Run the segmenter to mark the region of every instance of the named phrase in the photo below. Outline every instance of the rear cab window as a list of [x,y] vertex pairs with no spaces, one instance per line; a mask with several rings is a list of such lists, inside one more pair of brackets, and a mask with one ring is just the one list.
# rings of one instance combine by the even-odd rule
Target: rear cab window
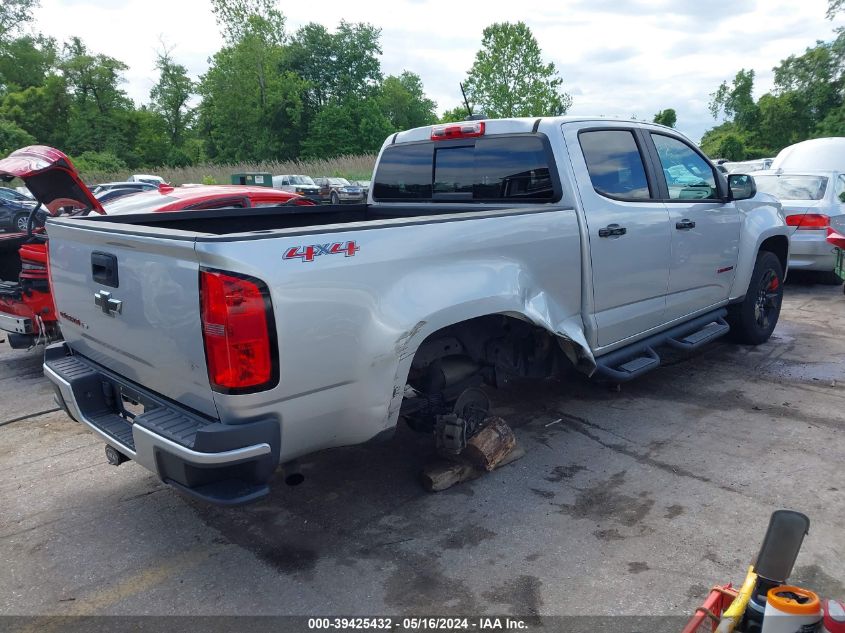
[[538,134],[512,134],[458,140],[405,143],[388,146],[383,152],[372,185],[373,199],[382,202],[520,202],[533,203],[558,201],[561,197],[561,189],[550,147],[545,136]]

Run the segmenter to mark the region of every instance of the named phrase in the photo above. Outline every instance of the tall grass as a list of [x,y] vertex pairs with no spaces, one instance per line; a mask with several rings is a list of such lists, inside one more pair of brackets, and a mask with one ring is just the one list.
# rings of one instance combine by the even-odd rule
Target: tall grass
[[[155,169],[139,169],[134,173],[151,173],[163,177],[166,182],[175,185],[190,183],[221,184],[231,184],[231,174],[249,172],[263,172],[275,175],[286,174],[302,174],[314,177],[323,176],[344,177],[351,180],[370,180],[376,157],[375,155],[358,155],[326,159],[310,160],[278,161],[255,163],[241,163],[228,165],[204,164],[181,168],[164,167]],[[125,180],[130,172],[83,172],[82,177],[85,183],[92,184]]]

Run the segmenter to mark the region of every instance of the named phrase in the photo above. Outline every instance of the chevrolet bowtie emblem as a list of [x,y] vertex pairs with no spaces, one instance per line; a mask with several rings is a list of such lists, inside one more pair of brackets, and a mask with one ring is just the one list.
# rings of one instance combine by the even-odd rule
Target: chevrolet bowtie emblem
[[122,310],[122,301],[112,298],[111,293],[104,291],[98,291],[94,296],[95,305],[101,308],[104,313],[110,316],[114,316],[115,313],[119,314]]

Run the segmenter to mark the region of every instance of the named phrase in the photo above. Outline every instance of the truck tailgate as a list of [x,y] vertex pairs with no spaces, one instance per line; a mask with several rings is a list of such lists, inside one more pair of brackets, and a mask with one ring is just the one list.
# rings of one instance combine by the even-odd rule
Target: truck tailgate
[[207,372],[199,309],[199,268],[192,239],[167,239],[118,233],[51,223],[48,228],[50,237],[50,266],[52,286],[63,335],[74,351],[137,383],[204,414],[217,417]]

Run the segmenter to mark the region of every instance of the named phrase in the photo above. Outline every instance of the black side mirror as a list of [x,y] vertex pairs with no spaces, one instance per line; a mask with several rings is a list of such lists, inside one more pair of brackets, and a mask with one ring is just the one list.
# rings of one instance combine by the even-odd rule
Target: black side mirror
[[752,176],[744,174],[730,174],[727,176],[729,192],[729,200],[737,201],[751,199],[756,195],[757,191],[755,182]]

